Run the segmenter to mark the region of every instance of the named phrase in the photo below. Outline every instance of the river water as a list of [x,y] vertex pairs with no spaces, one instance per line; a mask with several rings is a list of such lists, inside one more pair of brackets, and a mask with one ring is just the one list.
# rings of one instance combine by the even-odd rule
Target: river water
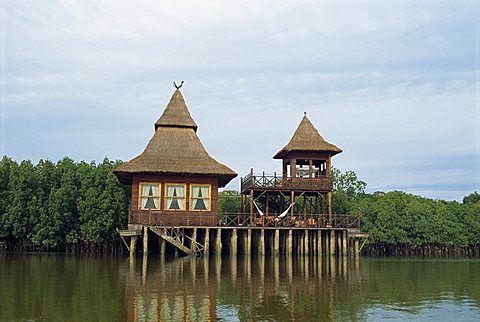
[[0,254],[0,321],[382,321],[480,321],[480,259],[374,258],[350,258],[342,260],[265,257],[181,258],[161,259],[157,257],[137,258],[86,255],[82,256],[43,254]]

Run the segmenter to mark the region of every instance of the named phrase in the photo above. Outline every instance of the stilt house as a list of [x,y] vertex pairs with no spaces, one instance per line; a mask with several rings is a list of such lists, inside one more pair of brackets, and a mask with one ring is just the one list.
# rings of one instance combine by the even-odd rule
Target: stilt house
[[273,158],[282,160],[282,175],[255,174],[253,170],[241,180],[242,203],[243,211],[250,211],[250,220],[263,226],[275,226],[279,225],[301,227],[331,227],[335,224],[332,219],[331,196],[333,185],[331,173],[331,157],[342,152],[340,148],[326,141],[319,133],[305,114],[289,143],[275,154]]
[[197,125],[191,116],[178,86],[160,118],[154,125],[155,132],[143,153],[115,169],[114,173],[122,184],[131,186],[131,204],[128,223],[159,226],[217,226],[218,187],[223,187],[234,178],[237,174],[229,168],[213,159],[207,152],[196,134]]

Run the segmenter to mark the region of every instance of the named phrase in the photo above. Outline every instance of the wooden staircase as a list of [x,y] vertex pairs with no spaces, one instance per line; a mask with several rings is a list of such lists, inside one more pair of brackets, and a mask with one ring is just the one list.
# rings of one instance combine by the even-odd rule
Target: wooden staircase
[[[156,234],[180,250],[188,255],[193,256],[203,256],[205,247],[189,236],[184,233],[183,229],[179,228],[171,227],[164,227],[150,226],[149,229]],[[186,243],[190,244],[187,247]]]

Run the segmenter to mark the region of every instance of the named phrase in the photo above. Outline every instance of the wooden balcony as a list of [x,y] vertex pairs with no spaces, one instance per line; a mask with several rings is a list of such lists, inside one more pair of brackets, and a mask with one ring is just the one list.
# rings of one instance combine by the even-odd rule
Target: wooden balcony
[[176,211],[158,211],[138,210],[132,209],[129,211],[128,224],[137,224],[155,226],[176,226],[174,227],[183,226],[217,226],[218,222],[218,218],[217,213],[209,212],[198,212]]
[[332,176],[322,176],[313,178],[307,177],[289,177],[285,178],[275,175],[266,175],[264,174],[258,175],[250,173],[241,179],[241,189],[242,193],[248,190],[253,189],[283,190],[315,191],[332,191],[333,186]]

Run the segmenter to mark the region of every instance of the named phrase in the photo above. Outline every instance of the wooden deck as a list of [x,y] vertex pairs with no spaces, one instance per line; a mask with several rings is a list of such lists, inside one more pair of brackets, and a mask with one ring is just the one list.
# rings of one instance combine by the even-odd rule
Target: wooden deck
[[333,187],[333,179],[329,176],[320,176],[315,178],[301,177],[284,177],[275,175],[257,174],[250,173],[241,179],[241,192],[244,193],[249,190],[255,190],[255,189],[275,191],[289,191],[293,190],[298,191],[311,191],[315,192],[322,191],[332,191]]

